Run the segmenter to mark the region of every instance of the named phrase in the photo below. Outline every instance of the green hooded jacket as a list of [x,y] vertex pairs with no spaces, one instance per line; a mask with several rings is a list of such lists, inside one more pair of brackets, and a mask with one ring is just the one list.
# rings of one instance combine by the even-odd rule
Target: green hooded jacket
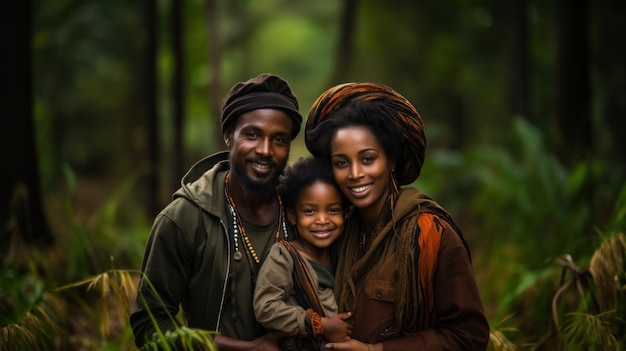
[[[159,213],[154,222],[147,242],[142,264],[142,275],[136,300],[131,309],[130,322],[135,338],[136,345],[140,347],[155,334],[156,329],[150,315],[152,314],[162,332],[175,329],[178,325],[223,332],[222,327],[227,331],[223,335],[243,340],[254,340],[262,333],[257,326],[252,307],[252,295],[246,288],[253,289],[251,274],[238,274],[236,281],[238,293],[232,296],[228,278],[232,271],[234,246],[229,228],[224,192],[226,175],[229,169],[228,152],[219,152],[197,162],[182,179],[180,189],[174,193],[172,202]],[[184,322],[175,320],[182,306]],[[288,225],[290,237],[292,229]]]

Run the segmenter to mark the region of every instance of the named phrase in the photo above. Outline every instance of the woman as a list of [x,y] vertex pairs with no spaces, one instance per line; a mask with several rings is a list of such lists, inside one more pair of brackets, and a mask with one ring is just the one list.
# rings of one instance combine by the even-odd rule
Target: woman
[[330,159],[334,176],[342,192],[355,207],[346,224],[346,231],[340,240],[335,286],[339,310],[353,313],[352,339],[346,342],[326,344],[329,349],[374,351],[413,350],[485,350],[489,339],[489,328],[473,273],[469,249],[460,231],[448,213],[429,197],[413,187],[400,188],[417,180],[424,161],[426,142],[422,119],[411,103],[389,87],[370,83],[345,83],[327,90],[314,103],[307,118],[305,140],[308,149],[315,156]]

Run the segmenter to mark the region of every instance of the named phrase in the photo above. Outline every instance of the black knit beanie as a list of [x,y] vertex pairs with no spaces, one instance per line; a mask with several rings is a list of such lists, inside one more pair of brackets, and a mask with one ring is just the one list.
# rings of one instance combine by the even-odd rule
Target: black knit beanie
[[296,137],[300,130],[302,121],[302,117],[298,111],[299,105],[296,97],[293,93],[287,81],[273,74],[264,73],[256,77],[244,82],[239,82],[232,87],[224,100],[222,108],[221,125],[222,133],[242,114],[255,109],[271,108],[281,110],[285,112],[293,119],[292,140]]

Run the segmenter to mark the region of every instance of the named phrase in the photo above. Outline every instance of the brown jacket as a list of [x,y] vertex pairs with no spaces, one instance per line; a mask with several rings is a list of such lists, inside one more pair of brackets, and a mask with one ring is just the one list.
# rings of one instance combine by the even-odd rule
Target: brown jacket
[[[338,291],[339,309],[353,309],[353,338],[368,343],[383,342],[385,351],[404,350],[485,350],[489,339],[489,329],[474,276],[468,251],[461,237],[445,219],[450,217],[437,214],[425,209],[429,204],[442,209],[416,189],[404,189],[399,197],[394,213],[395,224],[390,222],[377,236],[371,247],[362,255],[357,253],[354,260],[341,255],[337,272],[336,287],[354,291],[354,303],[343,301],[344,294]],[[397,232],[392,229],[402,228],[408,221],[417,222],[409,251],[411,262],[409,276],[414,280],[407,282],[398,281],[400,251]],[[398,287],[412,286],[416,293],[407,301],[414,314],[414,323],[404,321],[401,330],[392,330],[397,313],[395,302],[398,297]],[[350,223],[339,252],[345,253],[348,248],[355,245],[356,223]],[[352,268],[365,262],[369,261],[365,270],[355,274]],[[353,289],[350,284],[344,284],[345,274],[353,274]],[[427,274],[426,284],[419,283],[419,274]],[[416,296],[420,294],[426,296],[427,304]],[[433,258],[419,257],[428,255],[429,245]],[[424,271],[418,267],[424,268],[429,264],[433,265]]]

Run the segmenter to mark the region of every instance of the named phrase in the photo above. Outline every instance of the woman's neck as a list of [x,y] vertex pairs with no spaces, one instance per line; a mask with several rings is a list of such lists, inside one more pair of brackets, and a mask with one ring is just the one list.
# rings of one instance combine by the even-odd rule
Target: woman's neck
[[371,233],[381,219],[381,217],[385,218],[387,214],[387,210],[389,205],[389,196],[387,196],[384,201],[382,201],[376,206],[369,207],[361,209],[358,209],[360,221],[360,228],[363,233]]

